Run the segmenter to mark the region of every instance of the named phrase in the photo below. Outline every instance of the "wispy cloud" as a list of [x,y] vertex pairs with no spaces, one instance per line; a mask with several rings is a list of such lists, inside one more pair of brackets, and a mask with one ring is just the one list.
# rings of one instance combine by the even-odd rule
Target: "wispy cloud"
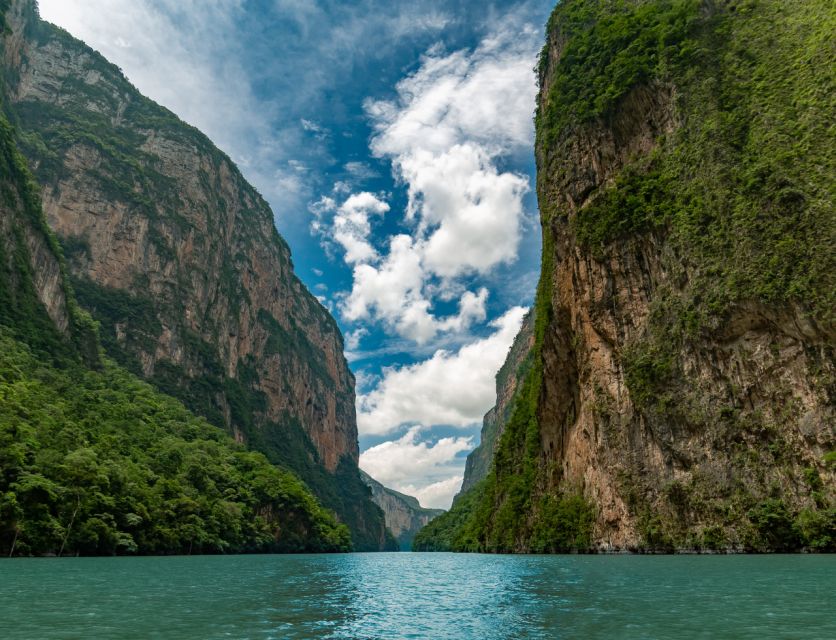
[[516,256],[523,213],[522,197],[528,189],[528,177],[498,169],[498,159],[531,147],[533,139],[532,115],[536,85],[532,65],[536,49],[535,30],[525,27],[498,33],[484,40],[473,52],[460,51],[447,55],[435,51],[426,55],[419,70],[398,84],[398,98],[393,101],[368,101],[367,108],[377,130],[371,146],[376,156],[390,158],[395,172],[408,186],[409,200],[406,216],[417,221],[427,271],[441,277],[454,277],[466,272],[484,272],[500,263],[512,261]]
[[[200,128],[220,135],[220,143],[232,142],[236,135],[259,125],[233,116],[258,104],[252,93],[248,77],[237,63],[235,54],[222,61],[218,59],[220,51],[237,51],[235,20],[241,9],[240,2],[205,2],[198,9],[194,2],[166,0],[139,2],[132,0],[39,0],[39,6],[42,17],[63,27],[101,52],[105,57],[119,65],[140,90]],[[181,20],[185,13],[189,20]]]
[[352,176],[355,180],[362,181],[372,178],[379,177],[379,173],[365,162],[353,161],[345,164],[344,168],[347,173]]
[[373,194],[368,192],[362,192],[350,196],[338,209],[333,221],[334,240],[341,245],[345,251],[345,261],[351,264],[375,260],[378,256],[376,250],[370,245],[369,238],[371,233],[370,216],[384,216],[390,209],[389,205]]
[[301,145],[302,130],[293,123],[279,122],[282,111],[278,102],[258,96],[253,86],[252,75],[246,65],[246,42],[241,39],[238,24],[247,18],[244,3],[239,0],[39,0],[41,16],[63,27],[96,49],[121,68],[141,92],[170,109],[183,119],[208,134],[215,144],[228,153],[253,183],[280,209],[310,197],[310,188],[303,177],[286,165]]

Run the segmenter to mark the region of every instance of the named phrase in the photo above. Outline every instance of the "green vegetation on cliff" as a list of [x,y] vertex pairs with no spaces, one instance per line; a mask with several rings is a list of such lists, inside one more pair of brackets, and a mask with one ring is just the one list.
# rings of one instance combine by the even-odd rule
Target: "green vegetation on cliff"
[[[572,128],[611,116],[620,99],[635,86],[655,80],[686,64],[692,57],[698,44],[692,37],[699,24],[699,7],[702,0],[659,0],[639,2],[628,0],[567,0],[554,10],[547,26],[547,33],[566,43],[559,64],[553,73],[547,98],[549,107],[538,115],[538,135],[549,144],[554,144]],[[547,43],[540,57],[540,75],[548,71],[549,47]]]
[[361,470],[361,479],[371,489],[373,502],[383,511],[386,520],[387,530],[391,535],[395,544],[394,550],[410,551],[416,533],[427,522],[441,514],[443,510],[422,507],[416,498],[386,487]]
[[[249,362],[239,361],[237,378],[227,377],[212,345],[193,332],[184,332],[193,365],[203,372],[199,377],[188,375],[184,368],[167,360],[158,361],[149,382],[165,394],[178,398],[193,412],[220,428],[226,428],[227,420],[216,400],[220,396],[228,400],[229,420],[245,435],[249,447],[266,455],[271,462],[293,470],[327,507],[338,513],[343,521],[352,525],[354,547],[359,550],[379,550],[381,542],[373,536],[375,520],[381,516],[367,497],[368,491],[350,465],[343,461],[333,475],[325,470],[316,450],[298,420],[288,414],[279,422],[265,420],[259,416],[265,411],[267,403],[264,393],[256,389],[257,374]],[[152,348],[161,329],[154,301],[120,289],[101,287],[87,278],[75,278],[73,284],[81,303],[100,324],[103,345],[108,355],[137,376],[142,374],[141,365],[133,355],[135,344],[147,340]],[[317,371],[323,367],[316,359],[323,355],[310,353],[314,348],[298,330],[291,337],[268,313],[262,313],[262,320],[273,333],[267,348],[296,350],[306,353]],[[125,334],[121,342],[117,336],[117,326]],[[274,344],[283,338],[283,344]]]
[[[29,259],[26,234],[27,228],[42,241],[60,266],[63,262],[57,241],[45,221],[41,210],[38,189],[30,174],[25,160],[15,146],[14,131],[6,119],[0,114],[0,190],[2,194],[2,208],[7,219],[0,229],[8,228],[8,235],[0,245],[0,324],[13,329],[15,335],[22,337],[44,352],[58,358],[74,355],[80,356],[93,365],[98,358],[94,326],[88,314],[81,311],[71,295],[66,301],[66,313],[72,342],[68,342],[57,335],[52,322],[39,301],[34,286],[34,268]],[[62,270],[60,277],[63,289],[70,290],[68,279]],[[22,223],[15,223],[15,216],[20,216]]]
[[640,2],[621,0],[567,0],[556,9],[548,27],[568,40],[552,78],[544,110],[538,113],[538,138],[543,148],[556,147],[597,118],[612,118],[621,98],[634,87],[674,87],[676,117],[682,124],[652,153],[633,159],[616,177],[613,185],[600,191],[573,221],[579,244],[599,251],[615,240],[653,229],[664,229],[685,263],[700,280],[691,287],[701,292],[700,298],[687,301],[689,330],[726,310],[731,303],[754,298],[769,304],[800,300],[818,318],[832,323],[836,300],[832,248],[836,235],[832,209],[836,191],[832,125],[833,93],[836,88],[832,65],[836,49],[832,37],[836,18],[830,3],[814,0],[786,3],[779,0],[659,0]]
[[[799,458],[787,426],[804,413],[794,400],[783,407],[783,416],[772,417],[734,400],[741,390],[728,383],[728,404],[707,402],[689,382],[680,356],[710,340],[734,310],[749,305],[790,316],[798,309],[813,333],[832,336],[836,294],[834,252],[836,241],[836,158],[833,133],[836,12],[825,0],[562,0],[547,25],[549,42],[541,55],[541,106],[537,113],[538,182],[544,241],[542,274],[537,296],[534,362],[498,446],[489,477],[418,534],[414,548],[483,551],[549,551],[588,548],[598,508],[581,498],[583,488],[560,480],[560,461],[543,454],[541,439],[544,343],[572,330],[567,320],[553,317],[555,239],[560,232],[563,252],[613,262],[629,241],[652,235],[664,244],[669,281],[652,295],[647,329],[627,343],[619,355],[630,398],[644,422],[667,438],[705,434],[735,462],[726,485],[696,470],[689,481],[664,484],[661,501],[647,502],[658,486],[625,463],[619,490],[641,536],[640,548],[671,550],[679,547],[763,550],[836,549],[836,515],[831,490],[817,482],[819,470],[833,463]],[[599,189],[583,175],[573,185],[566,162],[577,145],[594,147],[597,135],[624,123],[619,110],[641,92],[669,101],[671,129],[623,163]],[[833,397],[832,340],[808,349],[810,361],[822,363],[812,382],[823,398]],[[598,409],[600,428],[626,429],[632,416],[608,416],[605,401]],[[555,186],[572,192],[574,207],[556,206]],[[785,469],[783,484],[767,479],[766,468]],[[650,107],[629,115],[638,122],[650,116]],[[578,406],[566,411],[574,421]]]
[[0,554],[63,554],[278,552],[348,551],[352,546],[348,529],[323,509],[297,476],[270,464],[262,454],[247,451],[218,429],[187,411],[183,406],[108,361],[96,372],[70,360],[54,366],[45,363],[45,355],[12,338],[6,328],[0,328]]
[[[479,444],[467,457],[460,493],[464,493],[487,477],[491,466],[496,445],[511,415],[514,405],[514,400],[532,366],[532,353],[534,334],[533,310],[529,310],[502,366],[496,376],[497,403],[484,417]],[[458,495],[453,501],[458,501]]]

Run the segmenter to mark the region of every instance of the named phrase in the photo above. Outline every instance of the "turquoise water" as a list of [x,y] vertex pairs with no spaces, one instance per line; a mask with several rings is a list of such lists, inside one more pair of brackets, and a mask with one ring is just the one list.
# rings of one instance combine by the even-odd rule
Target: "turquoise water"
[[690,638],[803,638],[836,639],[836,556],[509,556],[395,553],[318,556],[250,556],[0,560],[0,636],[3,640],[69,638],[160,638],[165,640],[231,638],[435,639]]

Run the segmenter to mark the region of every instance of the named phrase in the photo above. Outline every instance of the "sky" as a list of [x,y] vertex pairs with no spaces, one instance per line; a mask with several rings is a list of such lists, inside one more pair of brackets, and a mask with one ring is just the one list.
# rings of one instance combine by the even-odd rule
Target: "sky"
[[532,301],[539,271],[540,231],[534,193],[533,122],[536,85],[534,70],[552,0],[40,0],[41,17],[68,30],[120,67],[138,89],[208,135],[232,160],[272,206],[277,228],[290,245],[297,274],[336,318],[345,336],[347,358],[356,377],[361,467],[385,485],[417,497],[424,506],[447,508],[460,487],[466,455],[478,444],[482,418],[495,401],[495,376]]

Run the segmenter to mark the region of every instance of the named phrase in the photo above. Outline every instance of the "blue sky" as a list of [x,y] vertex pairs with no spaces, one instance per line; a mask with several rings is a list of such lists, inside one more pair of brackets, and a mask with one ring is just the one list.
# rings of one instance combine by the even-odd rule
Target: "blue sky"
[[539,226],[534,195],[533,116],[536,83],[533,70],[553,0],[507,2],[418,0],[40,0],[41,16],[67,29],[118,65],[140,90],[205,132],[234,161],[271,204],[278,229],[290,243],[297,274],[333,313],[346,336],[347,356],[357,377],[361,465],[382,483],[418,497],[425,506],[447,507],[460,485],[465,456],[477,443],[482,416],[494,403],[494,377],[533,298],[539,267]]

